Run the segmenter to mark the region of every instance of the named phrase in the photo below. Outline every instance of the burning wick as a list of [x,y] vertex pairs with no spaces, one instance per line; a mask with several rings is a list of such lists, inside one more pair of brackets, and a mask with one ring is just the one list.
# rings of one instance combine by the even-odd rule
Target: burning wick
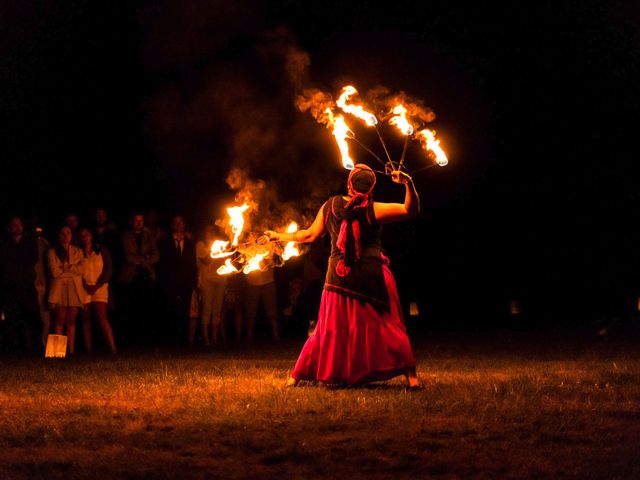
[[224,275],[232,273],[236,273],[239,271],[232,264],[232,260],[228,258],[225,262],[225,264],[217,269],[217,274],[222,275]]
[[267,256],[268,252],[257,254],[250,259],[242,270],[245,275],[253,271],[260,269],[260,264],[265,257]]
[[399,130],[405,135],[405,140],[401,157],[400,161],[398,165],[398,170],[401,168],[404,162],[409,137],[413,134],[414,129],[406,117],[407,109],[403,105],[399,104],[393,110],[394,116],[389,120],[389,124],[396,125]]
[[229,241],[216,240],[212,243],[211,247],[210,258],[223,258],[232,255],[234,251],[228,251],[226,250],[229,244]]
[[[296,246],[296,242],[288,242],[286,245],[284,250],[281,256],[285,261],[295,256],[299,256],[300,253]],[[287,230],[287,233],[293,233],[298,230],[298,226],[296,222],[291,222]]]
[[425,149],[433,153],[435,156],[436,163],[440,166],[446,166],[448,163],[448,159],[445,153],[440,146],[440,141],[435,139],[435,132],[427,129],[424,129],[417,133],[423,137],[424,145]]

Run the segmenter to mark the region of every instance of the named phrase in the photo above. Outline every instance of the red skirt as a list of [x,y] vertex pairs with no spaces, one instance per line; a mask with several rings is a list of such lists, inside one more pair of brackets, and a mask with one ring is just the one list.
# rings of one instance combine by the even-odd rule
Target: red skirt
[[384,280],[389,293],[390,311],[381,312],[375,309],[371,305],[339,293],[323,290],[316,329],[306,342],[291,374],[296,380],[313,380],[336,384],[356,384],[386,380],[405,373],[408,368],[415,366],[415,360],[406,331],[394,277],[387,266],[383,265]]

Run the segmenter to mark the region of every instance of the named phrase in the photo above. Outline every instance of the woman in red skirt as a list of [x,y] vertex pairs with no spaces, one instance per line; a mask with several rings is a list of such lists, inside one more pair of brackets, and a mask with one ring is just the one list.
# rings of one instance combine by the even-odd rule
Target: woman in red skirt
[[400,171],[392,173],[392,181],[405,186],[405,203],[382,203],[372,201],[372,193],[376,180],[375,173],[367,165],[357,164],[348,177],[348,196],[332,196],[319,211],[312,225],[307,229],[292,233],[264,232],[273,240],[301,242],[312,242],[328,231],[331,237],[331,250],[316,329],[304,346],[286,385],[295,386],[302,380],[320,381],[329,384],[353,385],[385,380],[401,375],[406,377],[409,389],[420,389],[422,385],[416,374],[415,361],[406,331],[394,277],[388,267],[388,260],[381,251],[380,232],[382,224],[409,218],[417,214],[420,208],[419,198],[410,176]]

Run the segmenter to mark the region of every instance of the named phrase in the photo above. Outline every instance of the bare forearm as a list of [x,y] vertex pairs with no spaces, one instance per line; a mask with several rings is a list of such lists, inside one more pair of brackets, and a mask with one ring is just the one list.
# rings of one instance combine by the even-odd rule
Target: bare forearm
[[278,233],[278,240],[283,241],[289,242],[304,243],[313,242],[314,238],[310,230],[306,229],[301,230],[291,233]]
[[418,194],[412,181],[410,179],[405,185],[405,195],[404,206],[409,216],[414,216],[418,214],[420,210],[420,202]]

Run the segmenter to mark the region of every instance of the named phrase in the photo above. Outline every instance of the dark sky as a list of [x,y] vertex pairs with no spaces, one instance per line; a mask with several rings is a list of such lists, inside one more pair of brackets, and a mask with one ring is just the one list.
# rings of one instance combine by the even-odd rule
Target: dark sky
[[[380,85],[422,100],[437,116],[433,124],[450,154],[450,166],[416,174],[415,180],[425,208],[416,222],[387,229],[387,242],[399,270],[424,269],[420,286],[405,280],[406,290],[425,293],[442,316],[453,298],[467,305],[465,316],[492,310],[482,299],[519,297],[536,312],[594,316],[624,312],[640,289],[637,133],[640,67],[639,8],[637,2],[594,1],[520,2],[490,6],[453,2],[300,2],[210,1],[108,2],[43,0],[38,2],[8,1],[0,9],[3,34],[0,41],[0,140],[2,163],[0,214],[17,212],[55,224],[68,209],[85,214],[100,203],[121,219],[133,208],[186,211],[193,224],[213,217],[230,193],[224,180],[231,166],[243,167],[252,178],[262,178],[278,198],[313,209],[344,180],[330,132],[294,107],[294,96],[301,87],[314,87],[335,94],[348,81],[364,92]],[[291,76],[286,60],[302,53],[308,54],[310,65]],[[410,149],[406,163],[413,169],[425,164],[418,152]],[[392,196],[395,191],[387,185],[380,194]],[[391,139],[389,148],[402,148]]]

